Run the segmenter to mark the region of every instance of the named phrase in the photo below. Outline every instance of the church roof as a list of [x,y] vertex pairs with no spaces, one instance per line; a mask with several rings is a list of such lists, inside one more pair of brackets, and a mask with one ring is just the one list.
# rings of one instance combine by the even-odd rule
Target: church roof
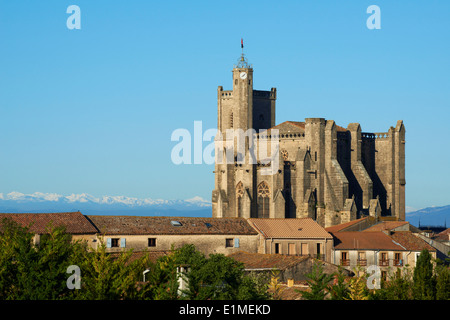
[[304,133],[305,129],[305,124],[304,122],[290,121],[286,121],[273,127],[268,129],[269,130],[273,129],[277,129],[281,132],[299,132]]
[[[277,129],[281,132],[299,132],[304,133],[305,131],[305,122],[293,121],[285,121],[273,127],[268,129],[269,130],[273,129]],[[336,125],[335,124],[337,132],[344,132],[348,131],[346,128]]]

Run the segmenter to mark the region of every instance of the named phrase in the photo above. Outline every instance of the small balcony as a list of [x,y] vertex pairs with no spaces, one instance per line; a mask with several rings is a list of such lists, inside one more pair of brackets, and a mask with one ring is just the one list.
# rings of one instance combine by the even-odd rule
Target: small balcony
[[341,265],[344,266],[350,266],[350,260],[348,259],[341,259]]
[[389,266],[389,261],[388,259],[384,260],[380,259],[379,262],[379,266]]
[[358,259],[357,261],[357,265],[360,266],[367,266],[367,259]]
[[403,266],[403,259],[395,259],[393,260],[394,266]]

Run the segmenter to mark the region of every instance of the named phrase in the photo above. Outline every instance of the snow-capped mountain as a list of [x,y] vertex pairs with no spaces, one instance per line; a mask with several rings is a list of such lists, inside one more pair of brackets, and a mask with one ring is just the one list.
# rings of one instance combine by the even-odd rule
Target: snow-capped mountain
[[189,199],[181,200],[172,200],[145,198],[141,198],[122,196],[106,196],[96,197],[86,193],[66,195],[62,195],[54,193],[49,193],[35,192],[31,194],[26,194],[15,191],[6,194],[0,193],[0,212],[51,212],[74,211],[80,211],[84,214],[122,214],[145,215],[168,215],[211,216],[211,202],[198,196]]

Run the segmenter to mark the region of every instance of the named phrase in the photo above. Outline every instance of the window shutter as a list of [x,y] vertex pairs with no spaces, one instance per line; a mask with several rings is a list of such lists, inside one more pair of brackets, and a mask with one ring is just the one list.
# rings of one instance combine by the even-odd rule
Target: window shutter
[[239,238],[235,238],[234,241],[234,246],[235,248],[239,248]]
[[120,246],[123,248],[126,247],[126,238],[121,238],[120,242]]
[[107,246],[106,244],[107,248],[111,248],[111,238],[107,238]]

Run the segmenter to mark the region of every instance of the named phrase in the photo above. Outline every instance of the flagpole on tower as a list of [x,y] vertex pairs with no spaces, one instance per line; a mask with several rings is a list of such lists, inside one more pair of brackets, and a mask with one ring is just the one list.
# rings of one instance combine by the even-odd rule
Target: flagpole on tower
[[240,60],[239,58],[237,65],[236,63],[235,67],[244,68],[251,68],[252,66],[248,64],[246,57],[245,59],[244,49],[243,38],[241,38],[241,51],[242,49]]
[[241,53],[241,57],[240,61],[245,61],[244,49],[243,38],[241,38],[241,48],[242,52]]

